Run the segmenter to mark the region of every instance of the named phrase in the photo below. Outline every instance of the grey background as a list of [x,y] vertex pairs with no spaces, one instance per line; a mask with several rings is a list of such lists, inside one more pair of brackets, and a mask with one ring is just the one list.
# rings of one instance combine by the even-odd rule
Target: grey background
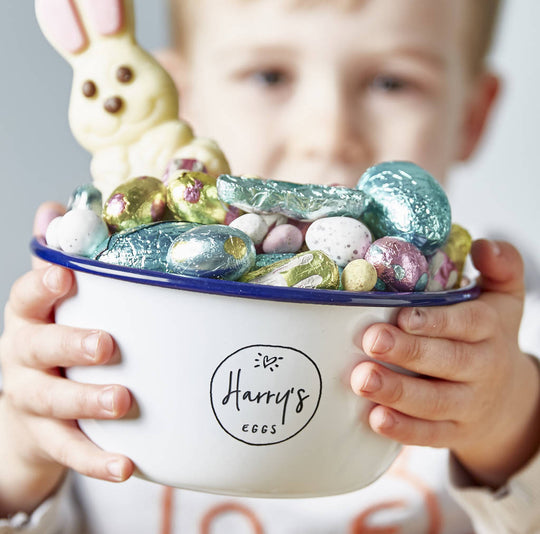
[[[68,128],[67,111],[71,80],[71,69],[43,38],[35,20],[32,0],[0,0],[0,315],[13,281],[30,267],[29,245],[33,215],[39,204],[45,200],[66,201],[74,187],[88,181],[89,156],[74,141]],[[540,118],[540,69],[537,55],[540,50],[540,35],[537,31],[540,9],[539,0],[509,0],[506,6],[492,60],[497,69],[506,79],[503,97],[497,108],[490,132],[473,161],[455,171],[455,185],[450,190],[455,220],[488,226],[520,242],[528,254],[540,260],[540,241],[537,234],[539,225],[540,175],[537,171],[538,153],[540,149],[538,126]],[[168,41],[165,0],[136,0],[139,42],[147,49],[163,47]]]

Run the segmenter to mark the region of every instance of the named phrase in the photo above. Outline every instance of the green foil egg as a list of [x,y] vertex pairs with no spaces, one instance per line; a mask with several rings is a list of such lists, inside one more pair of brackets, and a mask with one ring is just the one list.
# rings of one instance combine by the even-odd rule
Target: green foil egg
[[201,172],[193,172],[179,171],[170,179],[167,191],[167,203],[170,210],[178,220],[207,224],[223,224],[228,222],[229,207],[219,199],[216,186],[216,178]]
[[147,176],[130,179],[115,189],[105,203],[103,210],[103,218],[112,232],[131,229],[143,225],[159,221],[163,218],[166,208],[166,189],[164,185],[159,179]]

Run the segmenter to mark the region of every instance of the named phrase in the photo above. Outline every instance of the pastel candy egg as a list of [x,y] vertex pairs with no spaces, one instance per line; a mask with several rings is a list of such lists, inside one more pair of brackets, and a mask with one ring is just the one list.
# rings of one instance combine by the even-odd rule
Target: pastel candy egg
[[248,213],[240,216],[231,222],[229,226],[240,230],[247,234],[251,238],[255,245],[258,245],[262,243],[268,231],[269,227],[263,217],[257,214]]
[[46,231],[45,238],[46,242],[49,247],[57,249],[62,249],[59,241],[58,233],[59,227],[61,223],[63,216],[58,216],[51,221],[48,225]]
[[253,242],[245,233],[229,226],[219,225],[207,225],[197,227],[186,232],[170,245],[167,258],[168,272],[190,276],[236,280],[249,271],[254,264],[256,254]]
[[343,288],[348,291],[362,291],[360,292],[370,291],[374,288],[377,282],[377,272],[374,266],[365,260],[363,259],[357,259],[347,264],[342,272],[341,279]]
[[448,290],[452,288],[456,285],[458,278],[458,272],[455,265],[445,252],[439,250],[429,258],[429,279],[426,287],[426,291],[437,291]]
[[301,230],[295,226],[290,224],[281,224],[283,225],[276,226],[269,231],[262,244],[262,248],[263,252],[268,254],[291,253],[295,253],[299,251],[302,246],[304,240]]
[[328,217],[316,221],[311,224],[306,233],[305,239],[307,247],[311,250],[320,250],[327,254],[340,267],[344,267],[353,260],[363,258],[372,241],[371,233],[367,227],[361,222],[355,219],[347,217]]
[[58,224],[57,233],[58,242],[62,250],[71,254],[92,257],[100,245],[109,235],[107,227],[101,217],[91,210],[85,209],[74,209],[66,213],[62,218]]
[[216,186],[216,178],[201,172],[193,172],[179,171],[171,176],[167,191],[167,204],[172,213],[180,220],[205,224],[225,224],[229,210],[228,206],[219,199]]
[[91,209],[101,216],[103,203],[102,195],[101,191],[92,184],[84,184],[75,189],[70,198],[67,206],[68,210],[75,209]]
[[451,224],[451,212],[448,198],[439,184],[427,171],[410,162],[385,162],[370,168],[361,177],[357,186],[367,197],[366,209],[361,217],[377,239],[384,236],[394,236],[402,238],[418,247],[423,254],[430,255],[444,245],[450,232]]
[[386,285],[388,290],[402,292],[421,291],[425,289],[428,279],[428,263],[426,259],[417,247],[401,238],[391,237],[384,237],[375,241],[366,252],[365,259],[375,267],[378,276]]
[[177,221],[160,221],[114,234],[104,243],[95,259],[108,263],[132,268],[154,270],[167,272],[167,256],[169,248],[175,240],[187,231],[197,226],[197,224]]
[[240,281],[245,282],[264,285],[317,289],[338,289],[340,280],[338,266],[324,253],[316,250],[304,252],[296,255],[292,258],[283,260],[251,272],[242,277]]
[[165,213],[166,205],[166,188],[158,178],[143,176],[127,181],[115,189],[105,203],[103,210],[103,218],[108,225],[112,232],[129,229],[161,220]]

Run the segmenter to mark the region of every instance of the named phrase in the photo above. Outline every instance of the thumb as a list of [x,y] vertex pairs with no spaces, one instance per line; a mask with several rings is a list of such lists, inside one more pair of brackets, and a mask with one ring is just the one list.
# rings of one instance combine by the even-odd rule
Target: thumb
[[518,296],[523,296],[525,292],[524,281],[524,265],[522,257],[516,248],[508,242],[500,241],[492,241],[485,239],[475,240],[472,246],[471,255],[474,266],[480,271],[481,275],[479,283],[484,290],[512,294]]

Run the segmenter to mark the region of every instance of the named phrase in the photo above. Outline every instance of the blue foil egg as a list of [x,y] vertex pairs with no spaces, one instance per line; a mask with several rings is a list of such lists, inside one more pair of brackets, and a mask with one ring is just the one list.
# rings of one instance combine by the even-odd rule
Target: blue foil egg
[[426,255],[431,254],[444,245],[449,235],[451,227],[451,209],[447,196],[436,180],[425,170],[411,162],[396,161],[382,163],[367,169],[360,179],[357,188],[367,196],[366,208],[361,218],[377,238],[388,236],[399,237],[415,245]]
[[189,276],[237,280],[251,269],[255,263],[256,251],[252,240],[243,231],[224,225],[203,225],[188,231],[181,236],[170,246],[167,258],[168,272]]

